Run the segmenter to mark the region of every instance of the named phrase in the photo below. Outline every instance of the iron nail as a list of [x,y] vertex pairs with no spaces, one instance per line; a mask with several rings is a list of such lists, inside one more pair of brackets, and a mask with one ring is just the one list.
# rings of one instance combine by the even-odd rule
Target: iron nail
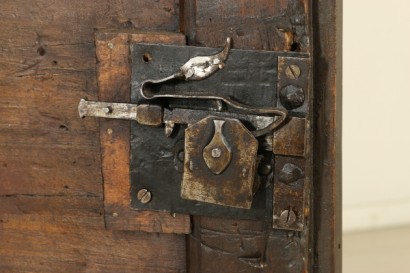
[[294,85],[288,85],[281,89],[279,96],[280,96],[280,101],[285,108],[289,110],[291,110],[299,107],[302,106],[305,100],[305,96],[304,91],[301,87]]

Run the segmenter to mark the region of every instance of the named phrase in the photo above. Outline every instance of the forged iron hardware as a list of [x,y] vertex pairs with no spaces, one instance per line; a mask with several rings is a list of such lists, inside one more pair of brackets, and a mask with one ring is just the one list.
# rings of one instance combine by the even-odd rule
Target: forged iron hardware
[[[263,220],[271,222],[274,228],[290,230],[302,230],[304,223],[304,199],[306,135],[310,125],[308,115],[310,99],[309,92],[310,59],[308,54],[292,54],[276,52],[231,49],[231,41],[228,37],[224,50],[197,47],[138,44],[130,45],[132,60],[131,103],[112,103],[81,100],[78,109],[81,117],[89,116],[133,120],[131,124],[130,153],[131,207],[140,210],[154,210],[199,215],[220,216],[233,218]],[[183,65],[175,72],[175,64]],[[150,56],[147,62],[144,56]]]
[[168,81],[175,80],[196,81],[205,79],[209,77],[220,69],[223,69],[224,63],[228,57],[231,46],[231,39],[232,38],[228,37],[225,45],[222,51],[213,55],[209,56],[197,56],[192,58],[182,65],[178,71],[170,76],[157,80],[148,80],[144,81],[141,85],[141,93],[143,97],[148,98],[152,97],[144,90],[148,87],[156,84],[160,84]]
[[[250,209],[255,191],[255,177],[257,158],[258,142],[239,120],[235,119],[227,118],[222,119],[210,116],[188,127],[185,131],[185,152],[183,177],[181,185],[181,197],[185,199],[203,202],[237,208]],[[211,136],[213,140],[207,142]]]
[[[82,119],[87,116],[94,117],[117,119],[134,120],[141,124],[157,127],[164,123],[167,137],[171,134],[175,124],[192,124],[210,115],[222,117],[233,117],[251,123],[256,130],[250,132],[256,137],[261,136],[270,132],[280,125],[285,120],[286,114],[277,117],[249,114],[242,114],[223,112],[217,112],[201,110],[185,109],[169,109],[153,104],[141,104],[139,105],[127,103],[116,103],[92,101],[81,99],[78,108],[79,115]],[[250,112],[254,112],[264,114],[270,110],[262,108],[251,108]]]
[[227,60],[231,46],[231,40],[228,36],[224,49],[215,55],[193,57],[180,68],[177,72],[170,76],[157,80],[148,79],[143,82],[140,87],[140,93],[145,99],[166,98],[195,99],[222,101],[236,109],[240,110],[247,113],[256,114],[272,114],[278,116],[278,118],[268,126],[262,129],[251,132],[256,137],[261,136],[273,131],[277,127],[285,120],[288,113],[286,109],[273,107],[271,108],[261,107],[257,108],[237,102],[228,96],[216,95],[207,95],[191,92],[185,94],[165,93],[160,94],[156,91],[159,85],[174,80],[197,81],[205,79],[209,77],[225,66],[224,62]]
[[228,144],[224,135],[222,132],[222,128],[226,121],[222,120],[213,120],[214,126],[214,135],[211,141],[203,150],[203,157],[206,164],[211,171],[215,174],[221,174],[228,166],[231,161],[232,157],[232,153],[231,149]]

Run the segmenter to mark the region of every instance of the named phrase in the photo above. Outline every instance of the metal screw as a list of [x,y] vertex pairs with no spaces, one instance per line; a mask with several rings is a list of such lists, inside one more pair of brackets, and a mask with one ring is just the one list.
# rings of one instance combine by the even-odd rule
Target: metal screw
[[294,85],[288,85],[281,89],[280,94],[280,101],[285,108],[289,110],[297,108],[303,105],[305,98],[304,92],[302,88],[298,86]]
[[285,73],[288,78],[294,80],[298,79],[300,77],[301,71],[299,66],[292,64],[293,65],[289,65],[285,70]]
[[213,150],[212,148],[211,154],[213,158],[217,158],[221,157],[222,150],[219,148],[214,148]]
[[114,47],[113,43],[109,42],[107,45],[108,48],[112,49]]
[[142,204],[146,204],[150,202],[152,198],[151,192],[146,189],[143,189],[139,190],[137,194],[137,198]]
[[108,127],[107,132],[110,136],[113,132],[114,131],[110,128],[109,129]]
[[285,226],[289,226],[293,224],[296,220],[296,215],[294,211],[290,209],[288,210],[283,210],[280,216],[280,220],[281,224]]

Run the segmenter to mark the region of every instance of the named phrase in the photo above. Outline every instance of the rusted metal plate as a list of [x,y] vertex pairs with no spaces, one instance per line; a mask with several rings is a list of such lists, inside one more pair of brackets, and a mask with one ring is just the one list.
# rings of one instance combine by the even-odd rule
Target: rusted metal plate
[[310,65],[310,59],[290,56],[278,56],[278,84],[277,88],[278,96],[278,107],[285,107],[291,114],[304,116],[308,113],[309,97],[309,87]]
[[[232,49],[229,54],[228,58],[225,62],[225,68],[219,71],[210,77],[201,81],[183,82],[169,82],[165,83],[156,91],[158,94],[165,93],[172,93],[177,95],[184,94],[221,95],[229,97],[236,101],[256,107],[271,107],[276,106],[277,96],[276,91],[278,84],[278,56],[283,55],[306,58],[310,55],[300,53],[296,54],[282,53],[267,51],[237,50]],[[142,98],[138,90],[142,82],[149,79],[160,79],[173,74],[178,71],[180,66],[194,56],[205,56],[217,53],[220,49],[197,47],[187,47],[168,45],[138,44],[133,44],[131,47],[133,76],[132,77],[132,90],[133,100],[141,100]],[[180,100],[171,100],[170,105],[188,108],[216,108],[215,102],[210,102],[187,100]],[[222,39],[221,46],[225,43]]]
[[[212,149],[206,151],[205,147],[211,142],[214,130],[204,130],[193,135],[201,142],[200,148],[192,151],[202,158],[200,170],[207,170],[208,173],[195,174],[195,180],[186,179],[185,182],[197,182],[204,188],[195,192],[184,183],[184,160],[187,154],[184,150],[186,146],[185,128],[209,116],[213,116],[219,119],[238,119],[251,132],[263,128],[277,119],[265,113],[258,117],[245,110],[235,109],[224,101],[213,99],[182,99],[184,94],[227,98],[248,105],[247,109],[265,107],[283,107],[278,98],[280,93],[277,89],[285,84],[298,84],[307,91],[304,78],[309,71],[309,55],[300,53],[285,53],[269,51],[248,51],[232,49],[225,63],[225,67],[210,77],[200,81],[189,82],[183,81],[168,81],[156,87],[155,94],[160,94],[156,98],[148,100],[140,95],[141,82],[150,79],[162,79],[173,74],[192,57],[213,55],[221,49],[143,44],[133,44],[131,48],[132,64],[132,102],[138,104],[151,103],[160,105],[164,108],[162,126],[155,128],[132,122],[131,130],[131,207],[140,210],[151,210],[242,219],[262,220],[272,223],[273,207],[273,172],[274,166],[273,139],[266,150],[265,137],[258,137],[259,148],[253,161],[242,164],[248,166],[255,164],[252,171],[254,174],[253,187],[250,179],[245,181],[245,190],[237,186],[242,185],[237,178],[240,169],[239,165],[235,167],[237,172],[228,177],[231,162],[213,166],[216,161],[212,159]],[[299,79],[280,79],[282,83],[278,82],[279,74],[299,73],[295,70],[282,72],[283,64],[299,64],[300,72]],[[306,109],[304,99],[301,106],[290,110],[290,117],[304,117]],[[232,182],[229,187],[224,188],[221,181],[214,178],[218,176],[227,176],[224,181]],[[160,98],[162,94],[177,94],[180,98]],[[291,154],[302,155],[300,145]],[[237,148],[244,152],[251,148],[247,146]],[[235,157],[234,147],[230,146],[233,161]],[[276,129],[286,131],[286,125]],[[247,196],[240,202],[237,196]],[[220,197],[215,189],[220,186]],[[185,171],[188,172],[189,166],[185,164]],[[252,203],[248,201],[253,192]],[[284,132],[282,138],[290,135]],[[281,62],[282,58],[286,57],[286,62]]]
[[305,171],[305,159],[300,158],[276,156],[275,159],[274,185],[273,202],[273,227],[278,229],[299,230],[303,230],[304,224],[304,193]]
[[[183,178],[184,144],[184,132],[186,125],[177,124],[174,129],[170,137],[166,137],[163,127],[154,128],[141,125],[136,122],[131,122],[131,206],[135,209],[143,210],[166,211],[170,213],[183,213],[195,215],[206,215],[220,217],[246,219],[263,220],[268,222],[272,222],[272,199],[273,189],[272,184],[273,154],[270,152],[266,152],[257,156],[257,162],[258,174],[255,178],[255,183],[260,185],[253,198],[251,209],[245,209],[229,207],[197,201],[188,200],[181,198],[181,183]],[[138,192],[144,188],[150,191],[151,197],[149,203],[144,203],[138,200]]]
[[278,155],[301,156],[305,156],[305,148],[307,128],[307,120],[304,118],[291,117],[293,118],[288,118],[280,128],[274,132],[273,137],[273,153]]
[[257,156],[258,142],[239,120],[231,119],[222,119],[214,117],[208,117],[188,127],[185,131],[185,150],[184,171],[181,189],[181,197],[185,199],[195,200],[214,204],[247,209],[251,208],[253,195],[253,188]]

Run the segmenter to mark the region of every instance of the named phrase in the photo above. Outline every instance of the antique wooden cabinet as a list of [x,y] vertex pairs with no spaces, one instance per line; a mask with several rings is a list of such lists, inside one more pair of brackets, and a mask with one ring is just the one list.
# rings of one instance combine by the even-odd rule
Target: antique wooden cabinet
[[[241,272],[320,273],[341,272],[341,177],[340,173],[341,59],[341,0],[205,0],[104,0],[100,1],[58,0],[2,0],[0,7],[0,272],[181,272],[198,273]],[[186,82],[196,72],[186,72],[177,84],[152,91],[152,97],[164,91],[171,92],[152,102],[139,81],[168,76],[192,57],[216,54],[223,46],[228,36],[230,47],[226,58],[198,63],[216,69],[204,81]],[[114,103],[135,104],[125,111],[139,111],[137,121],[86,117],[81,120],[78,114],[106,117],[119,111]],[[207,91],[207,104],[199,103],[191,97],[164,99],[182,90]],[[80,107],[90,107],[90,101],[109,102],[91,114]],[[258,127],[260,121],[269,119],[273,130],[264,131]],[[264,108],[274,109],[273,116],[258,116]],[[174,125],[179,122],[187,125],[175,133]],[[202,158],[209,169],[196,169]],[[233,184],[230,188],[219,188],[222,183]],[[245,112],[229,111],[233,106]],[[147,124],[161,127],[148,130]],[[221,126],[236,128],[228,132]]]

